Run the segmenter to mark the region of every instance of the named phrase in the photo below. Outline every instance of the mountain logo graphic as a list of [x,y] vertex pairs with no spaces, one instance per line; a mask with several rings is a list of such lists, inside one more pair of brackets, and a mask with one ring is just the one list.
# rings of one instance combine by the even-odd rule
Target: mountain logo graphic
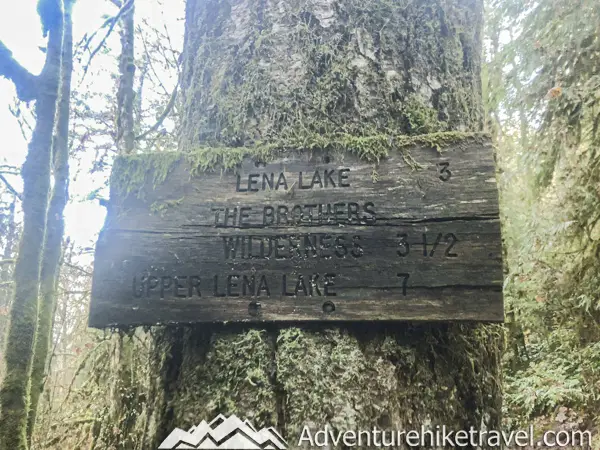
[[187,431],[177,428],[160,444],[158,450],[187,449],[230,449],[234,450],[249,449],[263,449],[286,450],[288,444],[278,432],[272,427],[256,430],[248,420],[243,421],[234,415],[227,417],[220,415],[209,423],[203,420],[197,426],[193,426]]

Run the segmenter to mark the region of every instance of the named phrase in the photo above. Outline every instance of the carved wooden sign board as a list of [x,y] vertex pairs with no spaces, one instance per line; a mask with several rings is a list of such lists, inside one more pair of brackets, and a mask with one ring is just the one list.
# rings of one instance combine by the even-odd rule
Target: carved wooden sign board
[[[264,164],[248,158],[235,170],[194,173],[186,160],[176,163],[163,182],[153,187],[147,180],[144,196],[119,194],[113,187],[105,225],[97,242],[89,324],[94,327],[176,323],[242,321],[358,321],[383,320],[448,321],[452,320],[503,321],[502,258],[498,200],[492,147],[487,139],[464,139],[439,149],[417,144],[391,154],[377,163],[368,163],[352,155],[317,150],[288,152]],[[127,158],[118,159],[113,170],[129,162]]]

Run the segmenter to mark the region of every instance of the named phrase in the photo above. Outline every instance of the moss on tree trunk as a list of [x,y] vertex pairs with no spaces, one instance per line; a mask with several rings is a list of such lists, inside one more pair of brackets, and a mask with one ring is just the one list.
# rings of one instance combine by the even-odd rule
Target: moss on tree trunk
[[40,295],[38,321],[31,378],[31,406],[28,421],[28,438],[30,445],[36,421],[37,409],[44,385],[49,349],[52,342],[52,331],[57,293],[57,287],[64,232],[64,211],[68,198],[69,168],[69,130],[71,83],[73,66],[72,17],[73,0],[64,0],[63,33],[59,96],[57,107],[56,127],[52,144],[53,174],[54,181],[47,214],[44,252],[41,264]]
[[[416,135],[441,131],[480,131],[482,123],[480,75],[482,0],[308,0],[277,2],[258,0],[189,0],[187,4],[182,97],[184,101],[179,150],[190,152],[204,146],[246,146],[284,139],[297,142],[319,135],[344,134],[354,136],[397,134]],[[333,325],[247,327],[218,325],[154,330],[151,336],[149,396],[144,395],[143,434],[137,444],[127,444],[121,448],[155,448],[175,426],[185,428],[218,415],[235,413],[259,426],[272,425],[282,432],[294,448],[303,426],[322,427],[327,424],[336,429],[411,428],[444,424],[453,429],[499,426],[501,403],[500,370],[501,327],[489,325],[447,324],[383,324],[367,323],[348,326]]]
[[273,3],[260,0],[233,1],[190,1],[187,8],[184,70],[182,84],[185,105],[181,130],[180,150],[193,148],[201,143],[236,145],[311,132],[326,133],[343,131],[364,134],[370,130],[421,134],[445,130],[474,131],[480,130],[482,119],[480,73],[482,6],[480,0],[405,0],[401,1],[385,0],[309,0]]
[[[27,156],[21,172],[23,180],[23,227],[13,276],[15,285],[4,357],[6,372],[0,391],[0,450],[28,450],[27,431],[31,386],[31,376],[37,324],[39,286],[50,184],[50,172],[52,148],[52,141],[60,72],[62,29],[62,9],[58,2],[46,2],[44,10],[40,11],[40,17],[45,31],[49,31],[48,46],[45,64],[41,74],[36,80],[35,106],[36,122],[28,148]],[[19,91],[21,75],[10,78],[16,83],[18,95],[23,99]],[[6,75],[6,61],[1,61],[2,75]]]

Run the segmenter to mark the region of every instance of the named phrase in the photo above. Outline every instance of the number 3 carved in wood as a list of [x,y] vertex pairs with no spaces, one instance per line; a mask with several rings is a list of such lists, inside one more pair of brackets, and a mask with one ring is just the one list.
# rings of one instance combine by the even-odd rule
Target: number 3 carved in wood
[[440,168],[439,175],[439,179],[444,182],[449,180],[452,176],[452,172],[448,168],[450,164],[449,162],[441,162],[437,164]]

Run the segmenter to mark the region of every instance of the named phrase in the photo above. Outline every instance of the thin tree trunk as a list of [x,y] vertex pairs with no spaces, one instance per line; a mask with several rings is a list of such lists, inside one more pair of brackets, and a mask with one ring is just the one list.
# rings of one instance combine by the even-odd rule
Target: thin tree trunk
[[[183,115],[179,145],[181,151],[193,151],[201,146],[252,146],[255,141],[317,141],[337,132],[351,136],[402,133],[413,135],[443,131],[479,131],[483,127],[480,73],[482,0],[422,0],[400,1],[360,0],[296,0],[283,2],[204,0],[187,0],[182,83]],[[176,427],[185,429],[223,413],[250,419],[257,427],[274,426],[287,437],[291,448],[297,448],[302,427],[321,428],[327,425],[336,430],[409,429],[446,425],[448,429],[499,428],[501,407],[500,364],[502,329],[494,325],[454,324],[386,324],[367,323],[350,325],[272,326],[214,325],[158,329],[153,332],[152,384],[143,400],[150,418],[144,417],[145,442],[121,448],[155,448]],[[139,425],[128,430],[133,434]]]
[[[18,196],[14,195],[12,200],[9,205],[8,210],[9,210],[6,231],[4,238],[5,243],[3,251],[2,261],[8,261],[12,259],[15,244],[15,240],[17,236],[16,230],[15,209]],[[0,266],[0,282],[7,281],[11,278],[10,276],[12,264],[4,264]],[[0,303],[0,307],[8,306],[8,304]]]
[[28,436],[30,446],[34,427],[39,399],[43,391],[47,357],[51,341],[54,311],[57,294],[56,290],[64,230],[64,219],[63,214],[68,198],[69,169],[68,165],[69,153],[69,129],[71,82],[73,66],[72,9],[74,0],[64,0],[64,17],[60,88],[56,127],[53,142],[53,166],[54,183],[47,215],[44,253],[42,261],[40,291],[40,308],[38,314],[38,323],[31,380],[32,385],[31,396],[31,406],[29,415]]
[[[10,309],[13,292],[13,285],[9,282],[12,278],[13,267],[13,263],[0,264],[0,311],[3,311],[0,315],[0,349],[4,349],[6,333],[5,332],[8,321],[8,315],[7,313]],[[7,221],[6,234],[4,238],[4,247],[2,261],[7,261],[12,260],[17,237],[17,230],[15,218],[15,208],[17,199],[16,194],[9,206],[9,211]],[[0,386],[5,374],[4,360],[0,361]]]
[[135,31],[134,22],[135,0],[128,0],[123,8],[127,8],[121,18],[121,53],[119,61],[120,76],[117,97],[117,145],[119,153],[128,154],[133,152],[135,145],[134,118],[134,86],[135,68],[134,49]]
[[[27,441],[28,412],[30,403],[30,380],[37,323],[39,284],[50,184],[50,171],[52,148],[52,140],[60,74],[62,30],[62,10],[58,1],[46,2],[45,15],[39,15],[49,35],[47,55],[44,67],[36,84],[36,122],[22,172],[24,189],[22,206],[23,212],[23,229],[14,272],[15,287],[5,354],[6,374],[0,393],[0,450],[23,450],[28,448]],[[0,63],[0,74],[6,75],[5,65],[15,67],[15,61],[4,58]],[[12,77],[19,91],[23,92],[22,81]],[[19,77],[29,80],[31,75],[19,70]],[[1,46],[0,53],[9,51]],[[28,91],[31,84],[28,80],[26,86]]]

